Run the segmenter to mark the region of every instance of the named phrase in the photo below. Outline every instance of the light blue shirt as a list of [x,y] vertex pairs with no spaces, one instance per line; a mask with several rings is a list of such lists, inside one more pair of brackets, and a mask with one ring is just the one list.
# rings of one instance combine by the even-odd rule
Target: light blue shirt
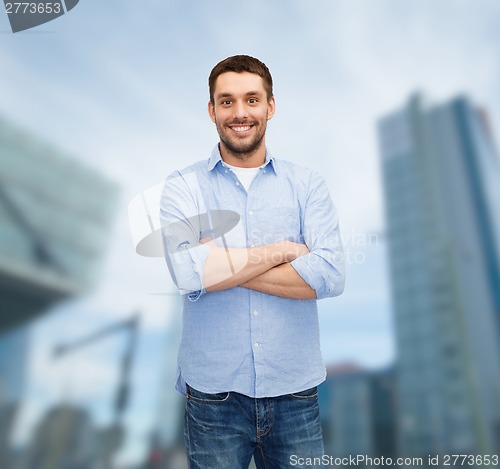
[[203,392],[214,393],[233,391],[252,397],[270,397],[302,391],[323,382],[326,374],[320,348],[317,300],[288,299],[240,287],[214,292],[206,292],[203,282],[203,268],[211,247],[198,241],[209,236],[221,247],[242,248],[271,244],[283,240],[306,244],[311,252],[290,263],[311,288],[316,291],[317,299],[339,295],[343,292],[345,271],[337,213],[324,180],[317,172],[273,157],[267,150],[265,163],[246,191],[234,173],[223,163],[217,145],[207,161],[201,161],[168,176],[162,193],[160,214],[166,258],[173,279],[183,295],[183,326],[178,361],[177,389],[185,394],[185,383]]

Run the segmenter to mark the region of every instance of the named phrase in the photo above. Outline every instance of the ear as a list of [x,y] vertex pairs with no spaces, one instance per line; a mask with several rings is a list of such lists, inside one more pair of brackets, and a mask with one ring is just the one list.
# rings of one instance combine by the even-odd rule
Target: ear
[[267,120],[268,120],[272,119],[275,113],[276,108],[276,104],[274,96],[269,100],[268,105],[268,113]]
[[213,101],[209,101],[208,104],[208,113],[213,123],[217,122],[216,121],[215,114],[215,108],[214,103],[211,102]]

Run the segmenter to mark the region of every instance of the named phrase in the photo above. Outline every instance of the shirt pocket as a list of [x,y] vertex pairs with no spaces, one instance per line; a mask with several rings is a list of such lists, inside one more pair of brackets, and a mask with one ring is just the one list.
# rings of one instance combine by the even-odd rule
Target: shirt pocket
[[278,207],[273,207],[269,209],[269,228],[273,233],[275,242],[285,240],[297,242],[300,242],[301,236],[301,226],[300,213],[298,207],[283,206]]

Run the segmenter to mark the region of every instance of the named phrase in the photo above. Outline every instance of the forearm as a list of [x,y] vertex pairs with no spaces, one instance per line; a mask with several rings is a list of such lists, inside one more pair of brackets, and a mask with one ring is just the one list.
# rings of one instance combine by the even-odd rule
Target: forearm
[[289,263],[285,263],[270,269],[263,273],[242,284],[243,287],[286,298],[299,299],[316,299],[316,293],[302,278]]
[[282,242],[273,244],[245,249],[212,247],[204,267],[203,276],[203,282],[207,292],[223,290],[244,284],[274,268],[280,265],[291,261],[307,252],[307,248],[303,245],[290,242]]

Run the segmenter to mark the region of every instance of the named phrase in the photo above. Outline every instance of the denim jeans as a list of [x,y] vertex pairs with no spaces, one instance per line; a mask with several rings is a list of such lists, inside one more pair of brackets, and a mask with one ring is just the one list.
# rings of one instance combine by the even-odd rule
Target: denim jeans
[[188,386],[186,397],[185,420],[185,445],[190,469],[248,469],[252,454],[258,469],[278,469],[294,467],[311,467],[310,459],[307,465],[299,465],[299,461],[307,463],[307,458],[317,458],[315,468],[322,467],[319,463],[323,454],[323,444],[316,387],[298,393],[270,398],[252,398],[233,392],[209,394],[198,391]]

